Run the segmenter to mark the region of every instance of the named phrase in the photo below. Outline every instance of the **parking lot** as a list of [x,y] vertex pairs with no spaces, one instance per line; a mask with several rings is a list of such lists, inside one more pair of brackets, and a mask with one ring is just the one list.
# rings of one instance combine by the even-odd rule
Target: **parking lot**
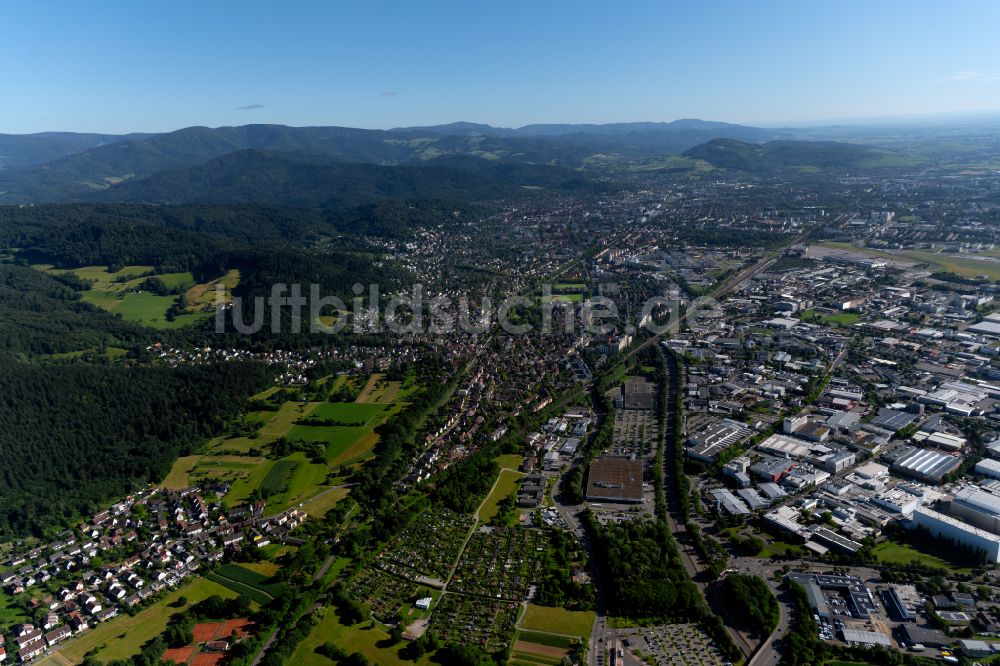
[[684,664],[688,665],[721,666],[727,662],[709,637],[696,624],[676,624],[618,630],[625,648],[635,653],[644,660],[651,658],[656,665]]

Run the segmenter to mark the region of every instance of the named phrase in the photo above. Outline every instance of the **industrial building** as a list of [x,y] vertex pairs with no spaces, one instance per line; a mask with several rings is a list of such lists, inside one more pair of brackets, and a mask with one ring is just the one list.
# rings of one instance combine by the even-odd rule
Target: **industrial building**
[[1000,537],[984,530],[962,522],[952,517],[922,506],[913,512],[912,525],[925,527],[934,535],[953,539],[957,542],[971,548],[985,551],[988,561],[995,563],[1000,562]]
[[849,615],[856,618],[867,619],[877,610],[874,602],[863,580],[854,576],[801,573],[789,573],[785,578],[804,586],[814,613],[827,619],[835,615]]
[[995,479],[1000,479],[1000,461],[987,458],[979,461],[974,468],[975,473],[980,474]]
[[960,517],[970,524],[996,534],[1000,534],[1000,496],[989,493],[974,487],[969,487],[958,490],[950,504],[950,514]]
[[719,452],[729,447],[742,442],[749,438],[753,431],[743,423],[729,419],[725,419],[710,424],[687,440],[687,455],[693,459],[708,463],[712,463]]
[[588,476],[586,499],[590,501],[605,501],[631,503],[641,503],[643,499],[643,463],[641,459],[619,456],[601,456],[591,464]]
[[883,595],[886,605],[895,618],[904,621],[915,621],[917,617],[917,612],[921,605],[919,594],[914,585],[892,585]]
[[889,648],[892,644],[889,636],[881,632],[865,630],[849,629],[841,629],[842,639],[849,644],[856,645],[878,646]]
[[941,484],[944,476],[956,470],[961,466],[962,458],[930,449],[920,449],[912,446],[902,447],[895,459],[891,468],[901,475],[908,476],[928,483]]

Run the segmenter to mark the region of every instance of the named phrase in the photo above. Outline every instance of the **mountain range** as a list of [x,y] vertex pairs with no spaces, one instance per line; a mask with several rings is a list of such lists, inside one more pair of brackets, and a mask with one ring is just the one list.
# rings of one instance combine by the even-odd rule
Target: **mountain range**
[[883,149],[847,143],[794,141],[794,131],[687,119],[666,123],[562,124],[530,125],[514,129],[471,123],[375,130],[340,127],[292,127],[280,125],[251,125],[215,128],[191,127],[167,133],[122,135],[57,133],[0,136],[0,204],[86,201],[256,203],[326,207],[380,196],[460,196],[463,200],[505,196],[532,188],[576,189],[594,185],[597,164],[635,161],[680,153],[719,168],[751,171],[796,166],[834,169],[877,163],[889,153]]

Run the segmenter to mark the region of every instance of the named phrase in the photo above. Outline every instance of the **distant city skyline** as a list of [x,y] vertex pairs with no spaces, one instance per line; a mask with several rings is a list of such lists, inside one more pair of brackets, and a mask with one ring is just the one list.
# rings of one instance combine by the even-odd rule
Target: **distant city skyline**
[[229,2],[152,4],[111,1],[91,6],[64,0],[47,3],[9,3],[0,9],[0,61],[5,65],[0,133],[63,131],[120,133],[169,131],[193,125],[219,126],[258,123],[386,128],[468,121],[512,128],[535,123],[595,123],[672,120],[690,118],[768,126],[1000,113],[1000,46],[994,30],[1000,23],[1000,3],[972,0],[949,3],[888,1],[875,4],[851,1],[830,3],[638,2],[615,6],[593,2],[508,3],[502,6],[458,2],[306,3]]

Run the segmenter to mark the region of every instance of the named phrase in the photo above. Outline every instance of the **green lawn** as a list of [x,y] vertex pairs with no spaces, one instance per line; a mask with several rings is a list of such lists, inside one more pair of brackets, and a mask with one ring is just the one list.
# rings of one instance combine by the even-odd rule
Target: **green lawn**
[[874,554],[880,562],[885,564],[908,565],[915,561],[920,565],[955,570],[956,564],[937,556],[919,550],[907,544],[902,544],[890,541],[886,541],[877,545],[874,550]]
[[784,557],[790,548],[795,556],[807,555],[807,551],[799,545],[780,541],[781,540],[771,540],[771,543],[767,543],[767,535],[764,535],[765,539],[765,544],[762,550],[757,556],[761,558]]
[[[405,640],[393,645],[387,632],[375,622],[366,622],[349,627],[341,624],[334,608],[327,607],[322,610],[323,616],[307,636],[297,647],[286,663],[298,666],[329,666],[332,662],[314,650],[328,641],[334,643],[349,653],[359,652],[372,662],[381,666],[413,666],[414,662],[406,660],[399,653],[408,644]],[[432,663],[430,655],[424,655],[416,664],[427,665]]]
[[480,522],[488,522],[497,514],[499,509],[498,505],[505,498],[511,495],[517,487],[519,480],[524,476],[523,473],[509,470],[504,470],[500,472],[499,480],[490,495],[486,499],[480,508],[479,515]]
[[561,608],[544,607],[528,603],[527,609],[519,624],[520,629],[531,630],[576,636],[580,636],[584,641],[589,640],[595,618],[595,613],[591,611],[571,611]]
[[19,608],[12,605],[14,599],[4,591],[0,590],[0,626],[6,627],[16,622],[21,622],[28,619]]
[[495,460],[499,467],[516,470],[520,467],[523,457],[519,454],[505,454],[498,456]]
[[[92,649],[100,648],[96,657],[103,662],[127,658],[138,653],[143,644],[163,632],[171,615],[182,610],[170,606],[179,596],[186,596],[189,606],[216,594],[224,598],[234,598],[238,595],[230,589],[204,578],[199,578],[171,592],[151,606],[132,616],[123,614],[105,623],[100,624],[63,645],[58,652],[73,663],[81,663],[84,655]],[[48,666],[62,665],[66,662],[52,656],[39,663]]]
[[840,314],[824,316],[819,319],[824,323],[830,325],[845,327],[852,325],[860,319],[860,315],[856,313],[840,313]]

